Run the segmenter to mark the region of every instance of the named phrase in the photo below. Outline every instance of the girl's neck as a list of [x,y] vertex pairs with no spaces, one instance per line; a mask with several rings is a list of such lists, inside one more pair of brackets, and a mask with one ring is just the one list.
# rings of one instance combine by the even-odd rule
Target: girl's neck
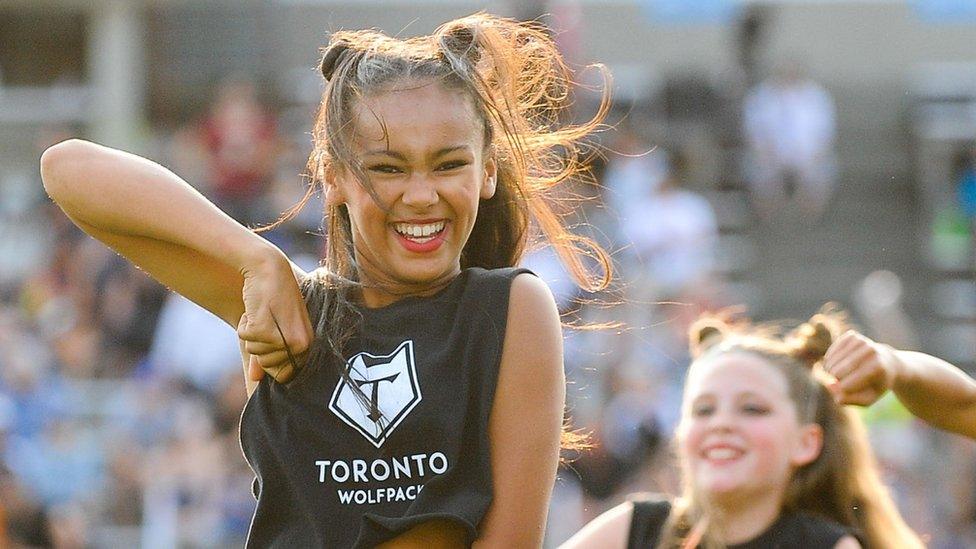
[[717,505],[721,513],[721,521],[716,526],[725,544],[737,544],[749,541],[767,530],[781,515],[782,499],[778,494],[763,493]]
[[396,285],[385,283],[363,281],[359,293],[359,301],[368,308],[379,308],[387,306],[407,297],[427,297],[435,294],[450,284],[461,272],[456,272],[451,275],[427,284],[419,285]]

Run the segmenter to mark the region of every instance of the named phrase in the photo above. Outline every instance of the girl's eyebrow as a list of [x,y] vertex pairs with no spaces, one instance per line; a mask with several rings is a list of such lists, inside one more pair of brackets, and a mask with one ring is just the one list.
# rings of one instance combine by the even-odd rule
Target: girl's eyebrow
[[736,395],[736,399],[740,400],[753,398],[761,400],[768,400],[769,397],[763,395],[754,391],[744,391]]
[[[406,161],[407,159],[405,155],[397,151],[386,149],[382,149],[367,150],[362,156],[387,156],[402,161]],[[430,157],[435,159],[457,151],[470,149],[470,145],[455,145],[457,146],[444,147],[432,153]]]
[[366,151],[362,156],[385,156],[394,158],[402,161],[406,161],[406,157],[401,153],[385,149],[378,149],[374,150]]
[[[757,392],[750,390],[744,390],[733,395],[734,400],[740,400],[750,398],[767,399],[767,397]],[[692,400],[693,403],[701,399],[707,398],[714,399],[716,397],[714,392],[703,392],[696,395]]]
[[447,147],[443,148],[436,151],[430,156],[433,158],[438,158],[454,152],[462,150],[466,150],[470,148],[468,145],[455,145],[457,146]]

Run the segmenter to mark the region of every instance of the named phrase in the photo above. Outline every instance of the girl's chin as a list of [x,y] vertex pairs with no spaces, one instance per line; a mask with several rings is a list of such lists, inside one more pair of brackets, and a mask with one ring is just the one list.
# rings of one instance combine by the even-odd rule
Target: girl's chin
[[735,481],[733,482],[718,482],[704,485],[700,487],[701,492],[713,498],[719,498],[732,497],[738,495],[742,490],[741,482]]
[[774,486],[769,485],[762,479],[744,479],[740,477],[735,479],[710,479],[697,483],[696,492],[708,500],[714,505],[730,509],[736,509],[756,499],[765,497],[776,491]]
[[[446,278],[451,278],[460,272],[460,259],[448,255],[442,250],[419,257],[410,255],[399,255],[394,253],[392,256],[384,257],[383,261],[373,261],[367,270],[366,277],[378,281],[384,281],[388,284],[411,286],[421,286],[427,284],[438,284]],[[360,259],[360,265],[366,263]]]
[[397,283],[401,284],[408,287],[419,288],[426,286],[432,286],[437,287],[454,278],[460,271],[459,265],[433,265],[419,266],[415,269],[404,269],[394,273],[394,277]]
[[743,493],[746,487],[745,483],[749,479],[745,479],[740,475],[734,475],[710,476],[704,475],[699,477],[697,488],[699,492],[713,498],[718,499],[733,498]]

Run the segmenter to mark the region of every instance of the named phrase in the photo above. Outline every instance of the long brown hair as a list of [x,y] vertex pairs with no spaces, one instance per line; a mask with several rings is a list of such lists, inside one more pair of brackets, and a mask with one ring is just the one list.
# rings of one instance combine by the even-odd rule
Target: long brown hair
[[[747,352],[762,358],[782,372],[788,384],[790,397],[795,405],[801,424],[817,423],[823,431],[822,451],[815,460],[795,470],[785,493],[781,510],[808,512],[844,525],[859,533],[869,548],[917,548],[924,547],[917,535],[906,525],[878,474],[878,469],[861,420],[853,410],[837,404],[826,386],[828,378],[821,368],[823,358],[830,345],[845,329],[845,320],[842,314],[825,310],[785,335],[772,328],[756,327],[743,320],[733,321],[727,316],[704,316],[690,327],[690,346],[695,362],[729,352]],[[683,467],[683,496],[676,502],[658,548],[685,547],[692,536],[699,538],[703,547],[723,547],[715,532],[715,512],[709,510],[709,503],[695,492],[687,467]]]
[[[518,265],[528,242],[530,226],[538,227],[541,239],[552,246],[579,286],[588,291],[604,290],[611,278],[610,256],[590,239],[570,233],[564,226],[552,192],[559,183],[586,175],[583,165],[584,137],[599,128],[609,108],[609,74],[599,66],[607,80],[596,115],[581,125],[563,123],[572,85],[571,74],[544,26],[479,13],[443,24],[431,35],[400,40],[372,30],[334,32],[324,50],[320,69],[327,83],[313,129],[313,148],[306,167],[310,183],[306,196],[265,231],[296,215],[322,187],[328,170],[346,170],[379,203],[368,177],[353,155],[350,133],[356,101],[392,84],[435,81],[468,97],[482,125],[486,155],[494,159],[497,166],[496,192],[492,198],[482,201],[472,232],[461,253],[461,267],[499,268]],[[383,283],[360,280],[355,263],[349,216],[344,205],[327,207],[327,241],[325,262],[301,284],[316,335],[307,357],[310,364],[323,359],[342,359],[343,347],[356,331],[358,315],[352,301],[352,292],[358,285]]]

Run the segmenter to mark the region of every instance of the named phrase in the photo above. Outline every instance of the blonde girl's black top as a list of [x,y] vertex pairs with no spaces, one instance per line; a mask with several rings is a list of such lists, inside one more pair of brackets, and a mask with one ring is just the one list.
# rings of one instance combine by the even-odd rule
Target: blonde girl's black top
[[[841,525],[806,513],[783,513],[774,524],[754,538],[743,543],[726,545],[727,549],[832,549],[841,538],[853,534]],[[671,510],[671,504],[667,499],[659,495],[651,495],[633,499],[634,507],[629,534],[628,549],[656,549]]]
[[241,418],[241,443],[244,455],[255,474],[254,490],[257,503],[246,547],[373,547],[429,520],[446,520],[463,527],[470,545],[492,500],[488,425],[504,340],[512,280],[524,269],[467,269],[433,297],[409,297],[378,309],[362,308],[363,324],[344,354],[350,378],[362,391],[357,395],[330,364],[309,364],[286,386],[264,377],[247,402]]

